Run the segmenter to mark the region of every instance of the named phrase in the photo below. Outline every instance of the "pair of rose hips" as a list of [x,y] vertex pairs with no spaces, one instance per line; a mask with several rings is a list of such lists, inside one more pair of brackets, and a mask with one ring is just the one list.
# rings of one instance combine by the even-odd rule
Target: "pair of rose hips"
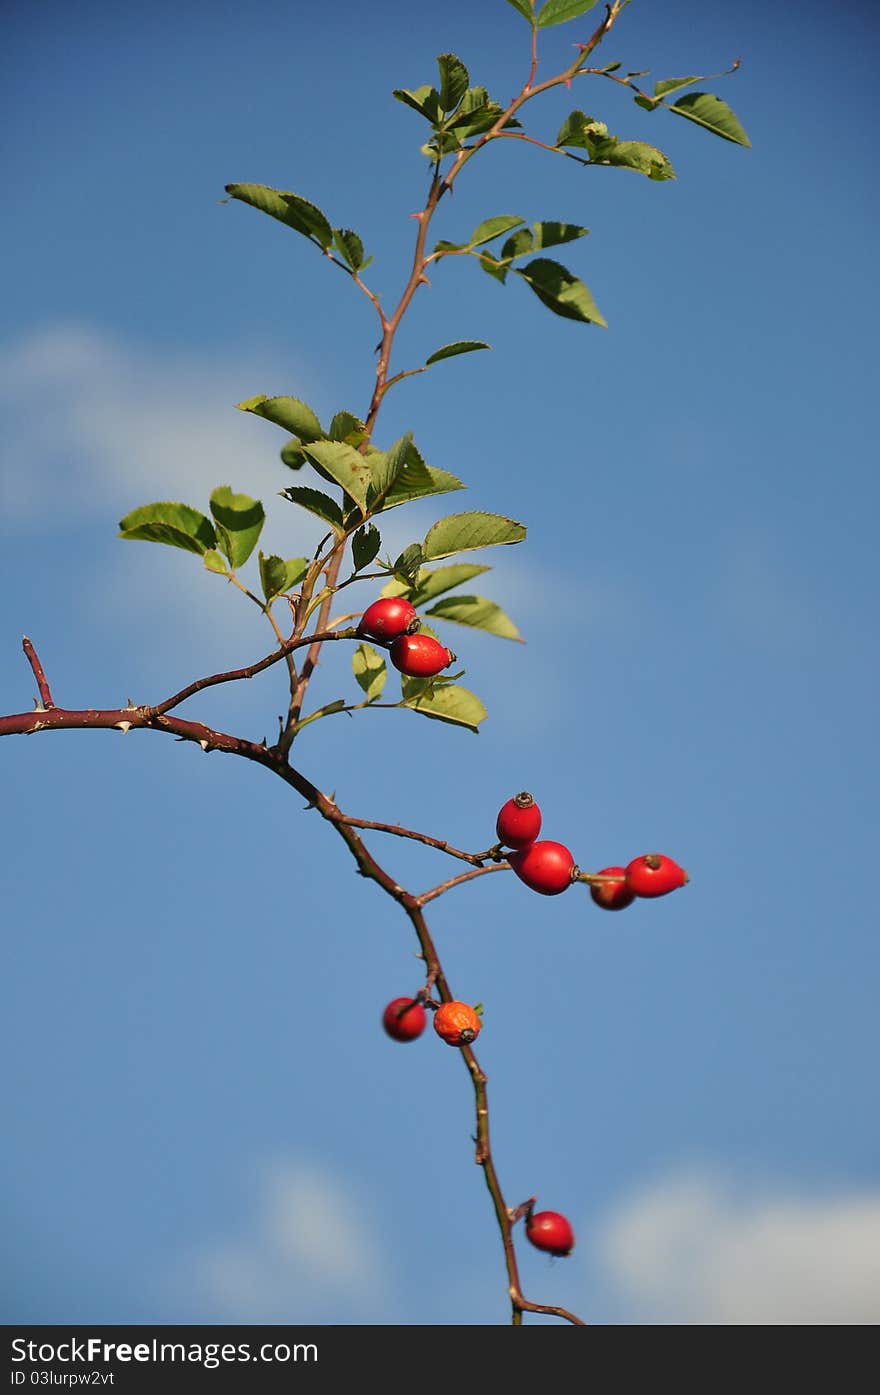
[[[468,1004],[458,1001],[442,1003],[434,1012],[434,1030],[448,1045],[458,1047],[469,1045],[475,1040],[481,1029],[481,1020],[477,1011]],[[406,1042],[418,1038],[425,1029],[427,1018],[425,1007],[419,999],[398,998],[391,1001],[384,1010],[382,1020],[385,1031],[394,1040]]]
[[[519,878],[532,889],[544,895],[558,895],[579,878],[579,871],[570,850],[559,842],[538,839],[542,821],[540,810],[531,793],[521,792],[506,802],[498,814],[496,830],[500,845],[514,849],[507,857],[509,864]],[[688,881],[687,873],[672,859],[662,854],[650,853],[633,859],[627,866],[611,866],[603,869],[595,876],[605,879],[591,884],[590,891],[594,903],[607,910],[623,910],[637,898],[652,898],[664,895],[684,885]]]
[[421,678],[434,677],[455,661],[455,654],[430,635],[418,633],[420,622],[417,612],[411,603],[402,597],[386,597],[375,601],[363,613],[358,629],[359,635],[388,644],[392,664],[406,676]]

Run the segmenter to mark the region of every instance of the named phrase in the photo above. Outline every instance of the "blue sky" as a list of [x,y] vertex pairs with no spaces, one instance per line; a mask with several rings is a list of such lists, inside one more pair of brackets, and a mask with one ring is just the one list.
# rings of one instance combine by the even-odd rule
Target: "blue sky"
[[[558,256],[587,282],[610,324],[607,332],[553,318],[527,291],[450,260],[416,302],[399,340],[398,368],[453,338],[486,338],[494,352],[451,361],[393,391],[379,424],[380,445],[409,428],[428,459],[465,479],[468,495],[396,512],[386,542],[401,546],[458,507],[502,511],[530,525],[526,545],[487,553],[482,589],[509,609],[528,645],[445,629],[491,714],[479,737],[399,712],[330,719],[303,734],[299,764],[353,814],[405,822],[474,849],[491,842],[497,807],[518,788],[535,791],[546,829],[590,869],[660,847],[689,867],[687,892],[610,917],[579,891],[542,899],[505,873],[450,893],[430,917],[453,990],[487,1006],[479,1056],[489,1074],[496,1160],[511,1203],[531,1195],[572,1218],[579,1245],[565,1264],[520,1247],[526,1294],[602,1321],[876,1321],[880,1230],[876,1074],[876,487],[873,396],[876,201],[869,102],[873,7],[775,6],[634,0],[604,50],[659,77],[743,68],[709,87],[731,103],[754,142],[749,152],[587,83],[536,108],[535,130],[550,137],[573,105],[667,151],[680,178],[658,185],[622,170],[583,170],[510,141],[473,162],[435,222],[437,236],[457,239],[490,214],[579,221],[593,231]],[[383,1004],[419,986],[411,930],[389,901],[357,879],[339,841],[264,771],[144,734],[75,733],[2,743],[8,1141],[2,1162],[5,1321],[504,1322],[504,1274],[485,1187],[472,1161],[470,1087],[455,1055],[430,1036],[404,1049],[380,1032]],[[269,545],[292,556],[317,536],[276,493],[292,481],[277,456],[281,433],[232,409],[257,392],[301,395],[323,416],[368,406],[377,328],[369,304],[290,231],[221,196],[230,180],[293,188],[360,233],[376,260],[370,282],[390,298],[402,284],[425,180],[420,124],[389,92],[433,80],[435,54],[453,49],[500,99],[517,91],[527,68],[527,26],[500,0],[443,7],[184,3],[138,6],[11,4],[3,76],[7,203],[2,366],[0,708],[27,710],[34,692],[19,640],[34,638],[61,706],[157,701],[196,676],[253,660],[271,647],[248,603],[183,552],[118,542],[116,521],[134,505],[170,496],[202,507],[220,482],[265,499]],[[191,703],[184,713],[257,738],[273,734],[285,687],[280,669]],[[374,846],[404,884],[423,890],[453,870],[423,849]],[[324,701],[354,692],[345,654],[331,653],[313,690]],[[547,74],[589,30],[589,22],[546,31]]]

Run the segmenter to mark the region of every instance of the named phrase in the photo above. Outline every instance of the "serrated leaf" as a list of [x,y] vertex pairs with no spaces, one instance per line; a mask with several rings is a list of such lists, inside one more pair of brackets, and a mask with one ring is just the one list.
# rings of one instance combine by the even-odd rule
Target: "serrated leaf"
[[312,442],[304,447],[304,452],[309,460],[318,466],[338,484],[363,512],[366,508],[367,493],[372,479],[369,465],[364,455],[345,443],[325,440]]
[[387,667],[385,659],[370,645],[361,642],[352,657],[352,667],[355,678],[369,701],[375,701],[381,696],[387,677]]
[[410,595],[411,603],[417,608],[462,584],[490,570],[489,566],[478,564],[453,564],[448,566],[431,569],[425,568],[420,569],[415,580],[415,586]]
[[365,424],[353,414],[346,411],[340,411],[333,416],[327,435],[330,440],[343,441],[355,447],[360,446],[367,437]]
[[534,233],[528,228],[521,228],[505,241],[501,248],[500,257],[502,261],[526,254],[534,249]]
[[591,158],[592,164],[628,168],[640,173],[655,181],[672,180],[676,178],[674,168],[666,155],[659,149],[643,142],[616,140],[603,142]]
[[429,718],[464,727],[476,733],[488,714],[481,700],[465,688],[454,684],[435,686],[429,693],[404,700],[404,706]]
[[259,567],[262,589],[267,602],[283,592],[288,591],[300,581],[309,569],[309,560],[305,558],[297,558],[284,560],[276,555],[265,556],[261,551],[259,557]]
[[425,361],[425,366],[427,367],[448,358],[459,355],[481,350],[487,350],[491,348],[489,344],[482,341],[458,341],[445,345],[431,354]]
[[371,524],[359,529],[352,538],[352,553],[355,570],[360,571],[369,565],[376,557],[381,545],[381,539],[378,529]]
[[273,396],[259,395],[236,404],[237,409],[257,415],[272,422],[287,431],[293,434],[301,441],[308,442],[322,438],[324,433],[319,420],[313,410],[300,400],[289,396]]
[[470,247],[478,247],[491,241],[502,234],[522,225],[524,221],[521,217],[510,215],[501,215],[483,221],[475,229],[466,245]]
[[421,545],[416,542],[407,546],[394,561],[393,566],[394,573],[401,581],[410,582],[414,580],[422,563],[423,557]]
[[451,113],[455,111],[469,86],[469,73],[463,62],[454,53],[440,54],[437,60],[440,74],[440,104],[444,113]]
[[415,445],[410,441],[406,454],[405,465],[385,495],[377,512],[383,512],[416,499],[433,496],[465,488],[460,479],[447,471],[427,465]]
[[689,77],[667,79],[655,82],[654,87],[654,97],[658,99],[672,92],[680,90],[697,82],[704,80],[701,76],[687,76]]
[[536,21],[538,27],[548,27],[569,21],[586,13],[595,6],[598,0],[547,0],[538,12]]
[[534,250],[540,250],[577,240],[589,234],[589,229],[585,227],[562,222],[545,222],[534,223]]
[[204,554],[203,560],[205,568],[213,572],[224,575],[228,575],[228,570],[226,561],[220,553],[214,549],[208,549]]
[[265,513],[261,502],[253,499],[246,495],[234,493],[228,485],[216,487],[210,497],[210,508],[223,549],[232,567],[237,569],[248,560],[256,545],[265,521]]
[[368,467],[370,474],[371,486],[369,497],[370,507],[385,496],[404,470],[412,445],[412,433],[407,433],[394,443],[387,452],[373,450],[368,457]]
[[392,94],[396,99],[409,106],[433,124],[439,124],[443,115],[441,107],[439,93],[428,84],[413,90],[403,89],[395,89]]
[[[490,129],[503,114],[502,106],[490,99],[486,88],[479,86],[468,88],[456,114],[446,122],[447,130],[456,131],[462,140]],[[510,129],[521,125],[516,119],[511,118],[505,122],[503,129]]]
[[470,595],[444,598],[426,613],[436,618],[483,630],[499,637],[522,642],[522,638],[516,626],[503,610],[495,603],[483,597]]
[[333,230],[333,243],[344,260],[353,271],[357,271],[364,265],[364,250],[362,240],[353,230],[338,228]]
[[466,512],[447,516],[435,523],[426,535],[422,549],[424,560],[436,560],[455,555],[463,551],[498,545],[507,545],[520,542],[527,535],[525,526],[504,516],[482,512]]
[[534,27],[535,22],[535,18],[533,9],[528,0],[508,0],[506,1]]
[[586,285],[561,265],[548,259],[537,259],[524,268],[516,270],[516,274],[522,277],[546,307],[560,316],[582,322],[593,323],[607,328],[607,323],[595,303]]
[[738,119],[730,107],[715,95],[707,93],[692,93],[680,99],[667,109],[694,122],[722,138],[745,147],[750,147],[751,143]]
[[317,206],[291,191],[280,191],[270,187],[257,184],[236,183],[224,186],[229,195],[273,217],[307,237],[323,248],[329,248],[333,241],[333,231],[327,218]]
[[210,519],[199,511],[181,503],[163,501],[145,505],[133,510],[120,521],[120,536],[128,540],[145,540],[174,546],[202,556],[216,545],[216,534]]
[[291,487],[281,492],[283,497],[297,504],[323,520],[340,536],[345,532],[342,511],[339,503],[321,492],[307,487]]

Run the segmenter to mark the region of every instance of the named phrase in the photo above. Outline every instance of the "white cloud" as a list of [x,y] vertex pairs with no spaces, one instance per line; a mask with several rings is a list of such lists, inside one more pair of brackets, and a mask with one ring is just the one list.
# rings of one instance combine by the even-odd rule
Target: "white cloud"
[[[4,403],[5,429],[0,451],[0,519],[8,524],[68,525],[70,517],[117,520],[121,512],[158,498],[182,499],[205,509],[210,490],[221,482],[270,501],[290,481],[277,456],[285,437],[278,429],[235,410],[235,402],[260,390],[272,392],[277,371],[241,352],[235,360],[139,352],[87,326],[57,324],[0,349],[0,398]],[[298,510],[279,505],[282,544],[292,556],[297,537],[306,544],[314,533]]]
[[246,1322],[382,1321],[387,1312],[387,1278],[379,1243],[367,1219],[367,1208],[358,1205],[350,1190],[310,1164],[280,1160],[261,1170],[253,1202],[253,1214],[239,1232],[207,1244],[185,1259],[175,1280],[200,1306],[205,1305],[220,1320]]
[[747,1195],[727,1181],[705,1172],[695,1172],[656,1183],[624,1203],[607,1223],[601,1245],[603,1261],[623,1300],[626,1319],[650,1322],[728,1324],[874,1324],[880,1321],[880,1191],[836,1195],[800,1196],[779,1190]]

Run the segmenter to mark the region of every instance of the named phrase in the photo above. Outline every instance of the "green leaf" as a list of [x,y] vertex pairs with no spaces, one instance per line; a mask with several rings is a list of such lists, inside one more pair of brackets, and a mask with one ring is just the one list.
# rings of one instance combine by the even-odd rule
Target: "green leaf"
[[307,442],[323,438],[324,433],[319,420],[313,410],[300,400],[287,396],[268,397],[264,395],[259,395],[236,404],[238,410],[252,413],[270,421],[295,435],[299,440]]
[[607,327],[607,323],[595,303],[586,285],[561,265],[548,259],[537,259],[524,268],[516,270],[516,274],[523,278],[546,307],[562,317]]
[[333,416],[328,433],[329,439],[336,441],[344,441],[348,444],[356,447],[362,444],[367,438],[365,425],[359,418],[346,411],[340,411]]
[[228,485],[216,487],[210,497],[210,506],[221,545],[233,568],[238,568],[248,560],[259,538],[265,519],[262,503],[243,494],[235,494]]
[[[492,101],[484,87],[477,86],[468,89],[456,114],[446,122],[446,130],[456,132],[462,140],[489,130],[503,114],[503,108],[496,102]],[[504,124],[503,129],[519,128],[520,124],[516,119],[510,118]]]
[[476,228],[466,243],[454,243],[446,241],[440,241],[435,245],[434,252],[452,252],[461,251],[484,245],[512,228],[521,226],[524,219],[511,215],[501,215],[483,221]]
[[433,124],[439,124],[443,114],[440,101],[440,96],[436,89],[429,85],[425,85],[414,90],[400,89],[395,89],[392,94],[396,99],[409,106]]
[[376,557],[381,545],[380,532],[371,524],[359,529],[352,538],[352,551],[355,570],[360,571],[369,565]]
[[284,560],[276,555],[266,556],[260,551],[259,556],[259,566],[262,589],[268,603],[273,597],[291,589],[305,576],[310,564],[307,558],[297,558]]
[[509,260],[534,250],[534,233],[528,228],[521,228],[505,241],[501,249],[500,257],[502,261]]
[[485,706],[471,691],[457,685],[436,685],[432,690],[415,697],[405,699],[402,705],[429,718],[464,727],[476,733],[480,724],[488,715]]
[[446,471],[427,465],[414,444],[410,441],[406,456],[406,463],[386,494],[377,511],[381,512],[415,500],[465,488],[460,479]]
[[589,234],[589,228],[562,222],[538,222],[533,225],[534,229],[534,250],[540,250],[577,240]]
[[481,350],[487,350],[492,347],[483,341],[457,341],[445,345],[431,354],[425,361],[426,367],[445,359],[455,356]]
[[299,470],[308,463],[297,438],[291,438],[280,451],[281,460],[289,468]]
[[517,628],[507,615],[495,602],[479,596],[467,595],[444,598],[426,613],[430,616],[483,630],[499,637],[522,642],[521,636]]
[[224,575],[228,575],[228,570],[226,561],[220,553],[214,549],[210,549],[204,553],[203,561],[207,570]]
[[362,240],[353,230],[338,228],[333,230],[333,243],[348,266],[355,271],[359,270],[364,264],[364,250]]
[[120,522],[120,537],[132,540],[143,540],[167,544],[201,555],[214,548],[217,540],[214,528],[208,517],[185,504],[165,501],[144,505],[127,514]]
[[674,168],[666,155],[656,147],[642,142],[616,140],[603,142],[601,147],[608,146],[607,150],[599,148],[591,160],[592,164],[630,168],[655,181],[671,180],[676,178]]
[[667,109],[698,124],[722,138],[745,147],[751,147],[751,142],[731,108],[718,97],[708,93],[692,93],[680,99]]
[[504,516],[482,512],[467,512],[448,516],[435,523],[426,535],[423,546],[423,556],[426,561],[441,559],[468,550],[473,550],[496,545],[507,545],[520,542],[527,535],[525,526]]
[[293,192],[276,190],[270,187],[257,184],[235,184],[226,185],[226,192],[231,196],[273,217],[302,234],[326,250],[333,243],[333,231],[327,218],[317,206]]
[[535,23],[535,18],[533,9],[528,0],[506,0],[515,9],[534,27]]
[[417,575],[423,559],[421,544],[414,543],[407,546],[399,555],[393,564],[394,574],[402,581],[411,583]]
[[655,82],[654,87],[654,97],[658,99],[668,94],[682,89],[704,79],[700,76],[687,76],[689,77],[667,79]]
[[323,520],[340,536],[345,531],[341,507],[338,502],[319,491],[305,487],[292,487],[282,491],[282,497],[299,505]]
[[387,677],[387,667],[385,659],[370,645],[361,642],[352,657],[352,667],[355,678],[369,701],[375,701],[381,696]]
[[431,569],[422,568],[417,575],[415,587],[410,596],[411,602],[416,608],[491,569],[487,565],[473,564],[453,564],[448,566]]
[[448,53],[439,55],[437,60],[440,74],[440,106],[445,113],[453,113],[457,108],[469,86],[469,73],[463,62],[454,54]]
[[325,440],[310,443],[304,447],[304,452],[309,460],[318,466],[340,486],[363,512],[366,508],[367,492],[372,480],[370,468],[364,455],[346,443]]
[[521,217],[510,215],[501,215],[483,221],[477,227],[472,234],[467,245],[471,247],[476,247],[486,244],[502,234],[522,225],[524,221]]
[[585,14],[595,6],[598,0],[547,0],[537,14],[537,27],[547,27],[566,22]]
[[368,466],[371,478],[371,487],[369,495],[369,502],[371,506],[387,494],[404,469],[412,444],[412,433],[407,433],[394,443],[387,452],[375,450],[371,452],[368,458]]
[[658,104],[654,99],[640,94],[634,97],[635,104],[645,110],[652,112],[658,109]]

